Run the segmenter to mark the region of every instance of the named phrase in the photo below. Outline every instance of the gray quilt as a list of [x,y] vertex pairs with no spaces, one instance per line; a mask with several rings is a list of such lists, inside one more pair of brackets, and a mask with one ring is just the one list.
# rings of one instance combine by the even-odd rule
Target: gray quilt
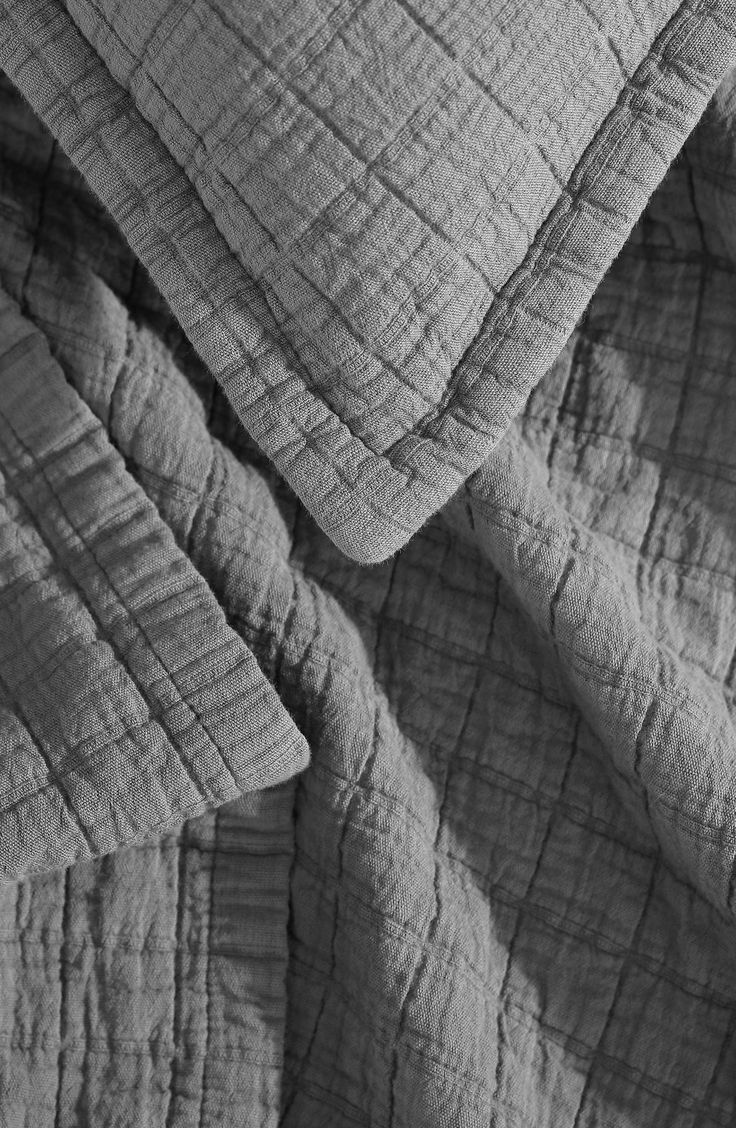
[[0,694],[0,1126],[7,1128],[734,1128],[736,1112],[736,0],[185,0],[0,0]]

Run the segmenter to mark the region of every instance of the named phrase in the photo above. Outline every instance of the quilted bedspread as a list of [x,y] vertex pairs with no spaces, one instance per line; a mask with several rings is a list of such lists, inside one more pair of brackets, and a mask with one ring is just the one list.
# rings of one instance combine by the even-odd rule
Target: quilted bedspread
[[104,0],[0,0],[0,1125],[6,1128],[713,1128],[736,1126],[736,0]]

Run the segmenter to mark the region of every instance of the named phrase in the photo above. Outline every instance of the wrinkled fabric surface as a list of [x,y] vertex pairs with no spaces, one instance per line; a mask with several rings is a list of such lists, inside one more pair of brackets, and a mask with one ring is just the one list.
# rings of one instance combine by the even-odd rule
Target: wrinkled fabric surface
[[0,65],[10,74],[116,219],[250,432],[334,541],[355,560],[379,563],[405,544],[481,464],[561,348],[611,260],[736,55],[736,11],[733,0],[464,0],[448,5],[439,0],[260,0],[148,1],[141,7],[110,0],[4,0],[0,7]]
[[[549,1128],[730,1128],[736,1121],[736,656],[736,394],[736,72],[728,71],[670,167],[555,360],[478,468],[393,559],[371,567],[352,562],[319,526],[323,510],[300,500],[242,424],[240,403],[191,341],[162,275],[154,285],[115,217],[8,79],[0,85],[0,950],[0,1123],[41,1128],[240,1125]],[[350,39],[336,38],[345,68],[356,67]],[[69,3],[81,21],[109,6]],[[27,21],[24,34],[43,43],[45,23]]]

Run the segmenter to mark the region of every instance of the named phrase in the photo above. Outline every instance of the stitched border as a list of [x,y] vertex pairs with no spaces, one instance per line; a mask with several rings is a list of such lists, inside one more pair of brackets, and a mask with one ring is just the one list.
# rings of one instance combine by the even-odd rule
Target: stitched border
[[[408,432],[407,436],[429,434],[429,427],[434,418],[450,408],[455,392],[453,385],[460,374],[464,358],[479,340],[491,333],[495,326],[495,322],[509,316],[508,309],[502,307],[505,302],[512,303],[504,291],[514,283],[514,279],[531,263],[535,254],[541,249],[543,253],[555,254],[559,250],[554,245],[547,251],[552,237],[548,224],[555,225],[555,213],[562,210],[561,220],[566,219],[568,214],[568,200],[575,201],[576,195],[569,187],[581,170],[585,168],[590,153],[601,148],[614,127],[619,113],[632,112],[624,100],[629,91],[637,87],[636,77],[646,64],[657,57],[656,44],[663,40],[662,51],[665,50],[666,39],[676,34],[677,24],[689,3],[694,3],[695,11],[704,4],[705,0],[681,0],[680,5],[667,22],[632,74],[625,82],[608,113],[603,119],[584,149],[566,183],[561,185],[561,190],[557,199],[552,205],[546,218],[535,232],[523,259],[515,268],[512,264],[507,282],[496,291],[477,331],[466,347],[464,356],[455,367],[447,383],[445,392],[437,403],[427,400],[427,411]],[[62,1],[70,19],[111,79],[130,98],[134,111],[155,130],[155,126],[145,116],[139,108],[133,92],[115,78],[104,59]],[[393,469],[399,473],[404,472],[399,460],[392,458],[391,452],[402,440],[400,439],[386,450],[381,452],[373,449],[355,432],[351,432],[356,441],[363,443],[374,457],[389,459]],[[191,135],[195,134],[193,129],[157,83],[149,77],[149,81]],[[242,258],[220,227],[216,218],[205,204],[206,211],[244,271],[248,273]],[[164,138],[156,131],[158,136],[191,185],[192,189],[201,199],[190,169],[181,164],[170,150]],[[616,150],[615,146],[605,156],[589,185],[591,190],[600,178]],[[95,8],[95,13],[105,24],[126,52],[130,55],[130,51],[119,37],[114,27]],[[339,417],[339,413],[330,405],[319,386],[313,387],[309,386],[328,410]],[[231,25],[227,23],[218,7],[213,6],[212,13],[220,22],[225,30],[233,32]],[[288,79],[278,71],[271,69],[278,79],[291,91]],[[263,288],[270,287],[266,276],[255,278],[255,283]],[[218,173],[228,187],[237,190],[230,180],[217,168]],[[546,323],[551,330],[558,332],[559,328],[556,322],[550,320]],[[696,29],[693,25],[681,46],[683,48]],[[392,366],[375,355],[368,353],[390,370]],[[229,213],[227,202],[222,198],[223,209]],[[245,48],[252,54],[252,46],[244,41]],[[262,64],[266,65],[258,55],[254,55]],[[364,171],[371,172],[371,164]],[[502,305],[500,310],[496,308],[498,302]],[[351,186],[345,188],[346,193]]]
[[[522,302],[561,261],[586,219],[592,188],[600,181],[608,185],[624,172],[633,155],[619,152],[620,138],[633,122],[653,120],[653,136],[639,143],[637,152],[650,146],[662,165],[651,176],[662,174],[671,155],[654,151],[653,139],[667,137],[667,124],[643,102],[666,99],[667,83],[678,82],[696,105],[681,105],[669,141],[681,142],[725,65],[723,58],[710,60],[711,73],[694,75],[684,47],[697,46],[718,26],[723,56],[733,54],[734,29],[718,19],[724,3],[684,0],[626,86],[593,141],[587,147],[567,185],[582,181],[558,202],[520,266],[492,304],[481,332],[454,373],[441,411],[379,455],[371,451],[328,406],[299,367],[289,366],[289,350],[257,320],[255,327],[270,358],[275,345],[277,370],[318,408],[320,419],[310,421],[308,405],[279,402],[266,418],[285,424],[291,437],[278,442],[263,423],[263,402],[280,384],[253,371],[254,356],[200,279],[191,277],[192,266],[150,216],[144,216],[149,229],[141,231],[127,201],[123,225],[133,238],[146,244],[149,259],[163,239],[174,252],[174,265],[194,286],[207,325],[222,333],[243,359],[221,366],[216,374],[244,422],[303,499],[322,526],[346,553],[366,562],[381,560],[401,546],[428,516],[439,507],[485,457],[549,359],[546,352],[560,344],[542,333],[534,364],[529,364],[530,347],[513,328],[519,315],[533,317]],[[5,4],[1,5],[11,29],[8,70],[33,102],[33,93],[23,81],[24,64],[12,56],[14,48],[42,65],[65,97],[66,89],[48,61],[58,46],[47,33],[34,47]],[[610,257],[635,218],[627,214],[612,235],[609,212],[598,210],[594,220]],[[121,172],[119,164],[104,144],[103,127],[82,123],[86,143],[96,145],[95,172],[105,177],[101,161]],[[242,380],[246,371],[264,390],[244,404],[232,382]],[[488,370],[489,360],[513,372],[522,369],[523,381],[513,386]],[[61,18],[77,36],[76,26],[53,0],[44,3],[47,19]],[[495,387],[491,414],[482,412],[489,393],[477,396],[478,382]],[[577,302],[583,301],[592,280],[588,276],[575,290]],[[54,123],[62,133],[76,107],[68,101],[64,120]],[[585,174],[600,151],[604,157],[591,181]],[[184,319],[189,336],[201,335],[202,324]],[[488,357],[477,355],[496,333]],[[557,321],[548,319],[558,334]],[[610,145],[618,129],[619,140]]]
[[[323,119],[323,115],[314,106],[311,99],[305,99],[294,85],[291,75],[283,73],[227,18],[215,2],[210,7],[211,14],[219,23],[224,31],[240,40],[245,51],[296,99],[303,110],[329,130],[332,134],[361,164],[360,178],[366,175],[378,176],[378,181],[387,192],[394,193],[394,188],[390,183],[384,184],[375,167],[380,157],[365,162],[350,141]],[[234,220],[229,204],[212,182],[213,173],[238,197],[238,203],[251,215],[251,209],[234,183],[218,165],[216,153],[210,154],[205,146],[205,154],[213,168],[204,168],[198,163],[195,168],[183,165],[172,151],[165,138],[158,134],[170,155],[176,162],[197,194],[201,196],[194,179],[195,174],[205,175],[229,219]],[[636,65],[630,78],[625,76],[625,81],[608,112],[602,118],[600,124],[587,144],[567,182],[562,182],[555,174],[560,191],[558,196],[548,208],[548,217],[567,196],[571,196],[570,185],[581,162],[584,162],[587,151],[598,144],[605,129],[610,128],[609,121],[629,86],[633,86],[636,74],[652,54],[651,46]],[[127,94],[141,118],[156,130],[155,124],[139,105],[139,99],[129,83],[117,79],[84,28],[69,9],[68,4],[62,0],[69,17],[110,76]],[[454,372],[450,377],[445,383],[445,390],[436,401],[429,398],[421,390],[411,386],[411,390],[426,402],[427,411],[406,433],[423,433],[425,421],[442,412],[450,395]],[[199,139],[194,128],[171,100],[155,78],[146,71],[145,78],[147,86],[155,91],[185,130],[195,147]],[[484,332],[493,312],[493,307],[505,288],[496,289],[481,272],[480,278],[485,284],[486,292],[491,294],[491,304],[473,337],[466,347],[466,353]],[[360,333],[349,323],[345,322],[349,332],[361,345],[368,356],[376,360],[389,372],[394,374],[398,384],[402,381],[394,363],[383,359],[371,349],[370,342],[363,340]],[[92,18],[102,23],[109,34],[113,36],[126,56],[133,57],[131,50],[121,37],[115,27],[97,5],[92,4]],[[540,239],[545,219],[533,233],[531,242],[521,263],[509,264],[507,284],[514,274],[534,252],[536,243]],[[248,268],[242,256],[222,228],[216,216],[210,211],[210,218],[247,274]],[[520,124],[505,104],[496,99],[484,83],[480,85],[485,97],[492,100],[501,110],[505,117],[510,120],[520,129]],[[430,224],[431,230],[453,249],[454,253],[469,262],[477,274],[478,266],[450,242],[447,235]],[[397,0],[401,7],[424,32],[436,38],[405,0]],[[252,280],[264,290],[270,291],[271,287],[268,278],[274,264],[270,264],[263,275],[256,275]],[[351,178],[337,198],[331,201],[327,207],[331,208],[346,195],[355,194],[356,180]],[[659,34],[664,36],[670,23],[678,16],[689,0],[681,0],[680,7],[667,22]],[[408,127],[409,122],[402,125],[398,135],[387,143],[380,155],[397,142],[397,137],[402,137]],[[447,343],[438,340],[437,346],[442,359],[449,360]],[[301,243],[305,234],[317,220],[313,219],[309,222],[305,231],[301,231],[295,241],[294,245]],[[342,309],[330,298],[324,299],[333,306],[337,317],[344,319]],[[317,387],[315,391],[330,410],[335,410],[330,405],[321,387]],[[311,56],[303,54],[297,57],[301,67],[311,60]],[[378,451],[369,448],[374,455],[390,457],[390,451]],[[259,228],[266,238],[272,239],[271,233],[258,222]],[[432,324],[424,324],[424,331],[435,333]],[[319,288],[311,278],[306,278],[307,282],[319,292]],[[405,205],[419,215],[410,200]],[[225,139],[219,143],[219,148],[226,148],[228,143]],[[425,105],[423,112],[426,117],[431,112]],[[418,319],[420,312],[415,303],[414,312]],[[463,69],[464,74],[472,77],[472,72]],[[293,262],[291,267],[299,273],[299,269]],[[423,224],[427,225],[428,221],[421,216]],[[551,322],[550,327],[556,330],[557,326]],[[443,52],[447,53],[447,48],[443,46]],[[550,168],[549,161],[543,158]],[[438,103],[433,100],[432,107]],[[403,201],[403,192],[399,198]]]
[[[158,645],[132,611],[92,545],[84,538],[47,473],[50,466],[81,443],[88,446],[103,433],[99,423],[84,404],[81,415],[70,407],[70,422],[61,442],[52,443],[40,458],[33,457],[12,419],[12,405],[0,413],[0,444],[14,472],[5,476],[8,491],[29,514],[31,506],[23,485],[38,480],[51,498],[52,509],[86,562],[104,579],[105,591],[143,645],[160,681],[162,675],[176,697],[170,705],[153,701],[146,679],[120,655],[118,642],[109,639],[116,663],[139,693],[147,715],[135,724],[124,723],[120,734],[101,745],[69,747],[69,756],[56,766],[49,762],[43,748],[38,749],[47,769],[41,773],[36,771],[2,793],[2,816],[33,799],[49,803],[49,795],[57,795],[86,842],[83,856],[96,856],[100,853],[94,831],[101,827],[109,835],[109,812],[102,808],[91,818],[81,816],[67,794],[66,782],[74,778],[80,768],[114,745],[124,749],[132,733],[150,724],[157,726],[196,794],[192,804],[181,803],[165,788],[164,797],[169,812],[152,824],[147,813],[142,830],[135,835],[117,836],[116,847],[150,833],[243,792],[243,768],[255,772],[254,782],[263,784],[264,764],[268,769],[266,783],[302,767],[307,745],[288,714],[281,707],[249,648],[238,638],[211,592],[198,590],[199,574],[193,570],[181,592],[200,618],[207,616],[223,629],[217,647],[207,652],[206,663],[218,665],[220,650],[239,646],[243,653],[231,656],[222,676],[228,677],[241,668],[248,668],[251,676],[243,685],[245,705],[249,694],[257,693],[257,703],[277,706],[275,735],[248,731],[244,762],[238,762],[236,745],[223,750],[210,730],[208,711],[201,713],[200,689],[212,686],[212,677],[198,678],[194,686],[181,686],[180,679],[191,663],[203,661],[201,655],[190,654],[189,661],[170,671]],[[22,335],[0,358],[5,372],[14,361],[24,373],[47,343],[41,333],[35,330]],[[66,578],[80,606],[84,607],[97,636],[101,620],[86,588],[70,564],[64,563],[56,570]],[[152,502],[141,492],[132,511],[135,515],[160,518]],[[206,740],[203,748],[184,749],[181,735],[191,727]],[[42,861],[23,865],[22,874],[49,869],[47,835],[40,837],[46,850]],[[166,719],[172,708],[187,712],[186,726],[171,728]],[[56,370],[63,394],[69,391],[56,362],[47,351],[40,360]],[[19,329],[25,323],[11,302],[1,309]],[[97,546],[111,522],[107,518],[97,527],[94,540]],[[179,551],[166,524],[162,528],[174,558]],[[25,716],[18,714],[31,741],[38,744],[33,728]],[[151,768],[135,758],[131,762],[135,776]],[[46,526],[36,529],[46,547],[52,543]],[[112,782],[109,800],[114,808],[119,797]],[[238,702],[225,703],[224,713],[238,711]],[[79,847],[66,842],[75,858],[79,856]],[[24,456],[34,464],[23,468]]]

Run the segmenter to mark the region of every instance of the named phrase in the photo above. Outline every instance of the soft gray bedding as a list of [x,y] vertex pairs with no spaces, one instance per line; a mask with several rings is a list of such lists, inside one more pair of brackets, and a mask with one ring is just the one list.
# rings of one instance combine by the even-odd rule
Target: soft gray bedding
[[718,0],[664,3],[385,0],[151,3],[5,1],[0,4],[0,378],[0,1123],[24,1128],[387,1125],[393,1128],[730,1128],[736,1121],[736,585],[736,127],[736,4]]

